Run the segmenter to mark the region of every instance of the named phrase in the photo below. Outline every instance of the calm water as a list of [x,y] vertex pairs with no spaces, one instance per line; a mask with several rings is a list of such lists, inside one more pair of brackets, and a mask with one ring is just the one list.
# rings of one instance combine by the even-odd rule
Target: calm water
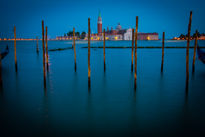
[[[194,75],[191,74],[191,68],[193,56],[193,49],[190,49],[190,80],[188,95],[185,91],[186,65],[186,49],[165,49],[164,73],[162,75],[160,70],[161,66],[161,49],[138,49],[138,68],[137,91],[134,93],[134,76],[131,72],[131,49],[106,49],[106,62],[107,68],[105,74],[103,68],[103,49],[91,49],[91,91],[88,93],[87,64],[87,49],[82,47],[88,46],[86,41],[77,41],[76,45],[77,49],[77,72],[74,71],[74,54],[72,49],[61,51],[49,52],[49,71],[47,74],[47,91],[45,92],[43,86],[43,73],[41,41],[39,41],[40,50],[39,55],[36,52],[36,41],[17,41],[17,51],[18,73],[15,72],[13,42],[2,42],[1,40],[0,45],[1,52],[7,43],[10,49],[10,53],[2,62],[2,71],[3,89],[0,96],[0,136],[65,136],[138,136],[140,137],[161,136],[165,137],[170,136],[205,136],[205,89],[205,65],[196,59],[196,71]],[[73,41],[48,41],[49,49],[71,47]],[[107,41],[106,46],[131,46],[131,41]],[[161,41],[139,41],[138,46],[161,46]],[[186,46],[186,41],[166,41],[165,46]],[[102,46],[103,42],[92,42],[90,46]],[[205,41],[199,41],[200,46],[205,46]],[[193,40],[190,45],[193,46]]]

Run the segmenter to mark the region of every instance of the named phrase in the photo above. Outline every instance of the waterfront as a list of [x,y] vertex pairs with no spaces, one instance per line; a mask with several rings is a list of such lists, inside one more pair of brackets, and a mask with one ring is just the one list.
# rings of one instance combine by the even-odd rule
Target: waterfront
[[[39,41],[39,46],[40,50],[39,55],[36,52],[36,41],[17,41],[17,51],[18,73],[15,72],[13,41],[0,41],[1,52],[8,43],[10,52],[6,58],[2,61],[2,71],[3,89],[0,96],[0,108],[1,134],[8,136],[12,135],[19,136],[104,136],[204,136],[205,120],[204,116],[205,112],[204,108],[205,104],[204,96],[205,67],[198,59],[196,63],[195,75],[191,75],[191,70],[193,55],[193,49],[190,49],[190,80],[188,95],[185,91],[186,69],[186,49],[165,49],[164,71],[161,75],[161,49],[138,49],[138,62],[137,91],[134,93],[134,75],[131,71],[131,49],[106,49],[106,72],[103,71],[103,49],[91,49],[91,92],[88,91],[87,78],[87,48],[80,48],[87,46],[87,41],[76,41],[77,67],[77,72],[74,71],[74,53],[72,49],[49,52],[49,73],[47,73],[47,91],[45,92],[43,86],[43,73],[41,41]],[[72,47],[72,41],[49,41],[48,44],[49,49]],[[131,41],[106,41],[106,46],[131,46]],[[160,47],[162,41],[138,41],[138,46],[151,46]],[[165,46],[181,46],[186,47],[186,41],[169,41],[165,41]],[[103,41],[92,41],[90,46],[103,46]],[[205,41],[199,41],[200,46],[205,46]],[[191,41],[190,46],[194,46],[194,41]]]

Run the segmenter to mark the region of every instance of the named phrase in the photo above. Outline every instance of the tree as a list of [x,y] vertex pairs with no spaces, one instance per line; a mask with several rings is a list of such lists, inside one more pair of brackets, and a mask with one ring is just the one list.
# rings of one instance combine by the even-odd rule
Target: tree
[[186,39],[186,36],[183,34],[182,34],[178,37],[181,39]]
[[86,35],[86,32],[83,31],[80,36],[81,39],[84,39]]
[[78,31],[77,33],[76,31],[75,36],[79,38],[80,37],[80,33]]
[[73,31],[69,31],[67,34],[67,36],[73,36]]
[[195,36],[200,37],[201,35],[198,31],[198,29],[193,35],[192,37],[195,38],[197,37]]

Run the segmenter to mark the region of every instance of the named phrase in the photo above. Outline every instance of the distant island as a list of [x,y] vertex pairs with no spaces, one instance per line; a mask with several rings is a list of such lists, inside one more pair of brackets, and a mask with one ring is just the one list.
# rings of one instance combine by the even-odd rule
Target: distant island
[[[113,27],[109,28],[107,25],[107,28],[103,30],[102,25],[102,19],[100,11],[99,14],[97,21],[97,33],[92,33],[91,36],[91,40],[97,40],[95,41],[102,40],[104,39],[104,38],[103,34],[105,30],[105,39],[107,40],[132,40],[132,28],[124,29],[122,27],[120,24],[121,23],[118,23],[115,29]],[[154,32],[150,33],[146,33],[138,32],[138,40],[159,40],[159,38],[158,33]],[[55,38],[58,40],[72,40],[73,38],[73,31],[69,31],[66,35],[65,33],[64,36],[59,36]],[[81,34],[78,32],[75,33],[75,38],[78,39],[82,39],[87,40],[89,35],[84,32],[81,33]]]
[[[192,40],[196,38],[197,35],[198,39],[199,40],[205,40],[205,33],[201,33],[201,34],[197,31],[189,38]],[[181,34],[179,37],[175,37],[171,40],[187,40],[188,38],[188,34],[184,35],[185,34]]]

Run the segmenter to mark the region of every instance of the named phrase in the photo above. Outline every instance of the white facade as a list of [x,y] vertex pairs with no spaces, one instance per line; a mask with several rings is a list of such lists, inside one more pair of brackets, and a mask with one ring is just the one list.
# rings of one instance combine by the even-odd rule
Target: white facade
[[130,28],[131,29],[127,29],[123,36],[123,40],[132,40],[132,29]]

